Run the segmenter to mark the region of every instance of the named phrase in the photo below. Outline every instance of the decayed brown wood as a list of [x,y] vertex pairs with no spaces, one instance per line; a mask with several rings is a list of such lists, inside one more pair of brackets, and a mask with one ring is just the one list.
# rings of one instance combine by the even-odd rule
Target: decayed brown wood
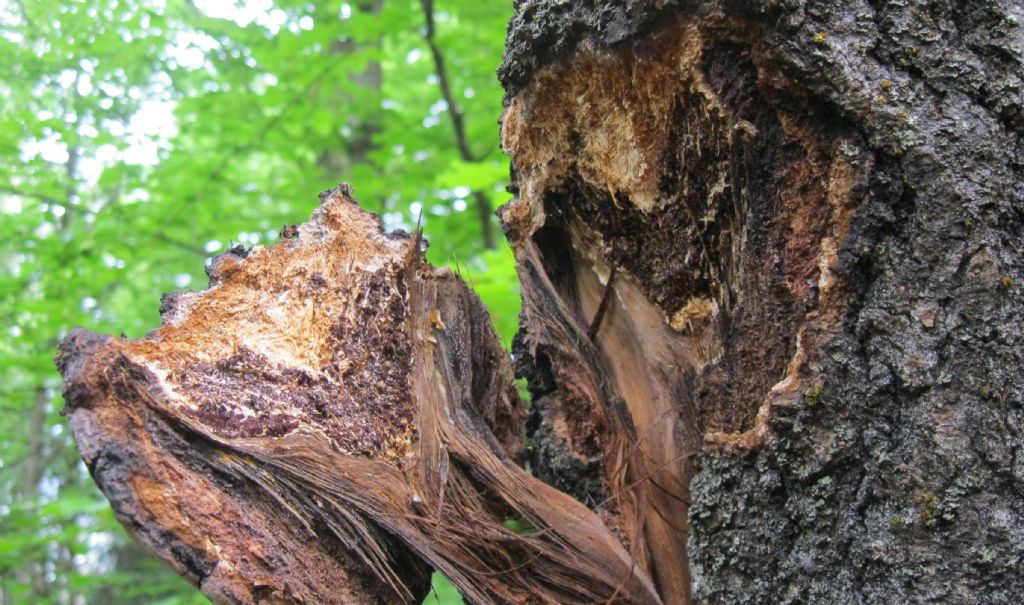
[[[209,290],[169,295],[162,306],[164,325],[142,340],[130,341],[76,331],[63,343],[59,357],[71,426],[86,463],[128,530],[218,603],[396,603],[422,599],[431,566],[445,573],[471,602],[661,602],[647,576],[594,514],[573,499],[529,476],[517,464],[522,407],[508,366],[481,304],[456,275],[424,264],[419,237],[383,234],[376,217],[359,209],[344,187],[325,193],[311,221],[292,230],[274,247],[232,251],[214,259]],[[520,519],[533,529],[518,533],[504,526],[508,519]]]

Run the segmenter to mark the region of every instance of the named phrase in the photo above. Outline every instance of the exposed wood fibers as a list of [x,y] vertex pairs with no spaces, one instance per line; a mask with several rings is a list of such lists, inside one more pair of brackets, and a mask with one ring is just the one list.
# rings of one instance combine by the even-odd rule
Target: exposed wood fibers
[[[58,361],[65,378],[69,419],[84,458],[128,529],[217,602],[379,603],[414,602],[423,597],[430,566],[442,571],[472,603],[578,602],[662,603],[649,579],[597,517],[581,504],[538,481],[516,465],[522,409],[507,362],[480,302],[454,274],[424,264],[418,238],[382,234],[376,218],[358,209],[345,187],[327,192],[310,222],[298,228],[297,237],[216,263],[207,292],[183,294],[165,301],[166,324],[139,342],[74,332],[64,343]],[[507,518],[521,518],[534,529],[520,534],[504,526]]]

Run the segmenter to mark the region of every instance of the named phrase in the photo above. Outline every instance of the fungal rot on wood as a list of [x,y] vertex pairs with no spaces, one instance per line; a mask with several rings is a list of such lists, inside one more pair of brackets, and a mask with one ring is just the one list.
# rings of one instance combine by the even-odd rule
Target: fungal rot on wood
[[[325,193],[311,220],[271,247],[224,255],[211,265],[209,290],[168,295],[162,305],[163,325],[141,340],[111,338],[76,330],[63,342],[57,361],[65,379],[66,411],[84,460],[127,530],[217,602],[417,603],[427,591],[430,568],[441,570],[473,603],[516,602],[538,597],[551,601],[661,603],[650,581],[595,513],[526,473],[516,463],[522,456],[519,428],[524,412],[509,367],[481,303],[455,274],[426,265],[418,237],[383,233],[376,217],[359,209],[345,186]],[[518,534],[504,525],[508,518],[524,519],[532,529]]]

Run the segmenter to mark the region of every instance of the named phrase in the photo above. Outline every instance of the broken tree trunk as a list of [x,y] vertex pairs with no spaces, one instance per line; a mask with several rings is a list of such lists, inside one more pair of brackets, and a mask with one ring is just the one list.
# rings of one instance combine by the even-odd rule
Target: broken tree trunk
[[[718,2],[537,0],[518,4],[501,73],[507,94],[501,139],[513,162],[514,200],[500,211],[517,260],[524,302],[514,369],[528,380],[533,406],[525,412],[483,308],[456,276],[424,265],[419,238],[381,234],[378,222],[356,208],[344,188],[327,193],[311,221],[271,248],[222,254],[211,269],[211,289],[165,299],[164,325],[143,341],[128,341],[74,332],[59,355],[72,429],[91,471],[131,532],[218,602],[391,603],[420,599],[431,567],[443,571],[473,603],[924,602],[1012,603],[1024,590],[1024,424],[1019,282],[1023,278],[1021,6],[1010,2]],[[519,518],[531,529],[517,534],[505,526]],[[516,466],[527,459],[540,482]]]
[[[519,430],[522,409],[509,367],[481,303],[456,275],[424,265],[420,237],[384,234],[376,217],[359,209],[345,186],[325,193],[310,223],[285,230],[285,238],[273,247],[231,251],[216,258],[210,268],[210,289],[167,296],[162,305],[163,326],[139,342],[74,332],[63,342],[59,358],[72,430],[88,467],[128,530],[215,601],[229,603],[393,603],[422,601],[431,567],[441,570],[472,602],[597,602],[618,595],[628,602],[658,604],[655,588],[598,518],[579,503],[527,474],[513,462],[521,450]],[[531,531],[518,534],[504,525],[511,518],[527,523]]]

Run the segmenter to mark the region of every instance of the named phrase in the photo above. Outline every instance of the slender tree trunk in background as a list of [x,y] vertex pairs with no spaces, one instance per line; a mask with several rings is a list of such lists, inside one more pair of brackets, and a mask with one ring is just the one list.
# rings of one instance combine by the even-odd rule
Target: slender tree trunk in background
[[[428,45],[435,68],[439,89],[448,109],[447,112],[451,120],[455,146],[463,163],[479,161],[471,149],[466,132],[463,113],[456,100],[448,73],[443,53],[436,40],[435,13],[433,0],[420,0],[425,20],[424,37]],[[490,251],[496,247],[493,212],[490,201],[485,192],[479,190],[471,192],[481,232],[482,246]]]
[[[39,387],[35,390],[34,403],[30,410],[26,428],[28,439],[27,448],[22,463],[21,501],[33,504],[33,509],[39,501],[40,495],[39,491],[44,469],[47,467],[45,440],[46,432],[46,408],[48,400],[45,388]],[[14,573],[18,581],[30,587],[30,597],[41,600],[46,596],[47,588],[45,577],[45,560],[27,561]]]
[[[443,570],[472,602],[762,603],[932,602],[1015,603],[1024,591],[1024,472],[1020,282],[1023,278],[1022,9],[1015,3],[715,2],[538,0],[518,4],[500,74],[508,95],[501,136],[512,161],[514,199],[500,213],[517,259],[524,301],[514,369],[529,381],[528,451],[517,442],[524,412],[484,311],[455,276],[422,265],[419,238],[382,235],[376,222],[354,208],[345,187],[324,194],[322,207],[293,237],[248,256],[222,255],[210,269],[215,290],[169,296],[163,306],[164,325],[148,339],[134,342],[74,332],[59,355],[73,430],[87,464],[129,530],[218,602],[411,602],[423,596],[428,566]],[[531,529],[520,535],[506,529],[507,519],[522,519]],[[514,464],[526,458],[540,482]]]
[[[346,86],[340,86],[338,82],[331,81],[318,86],[311,92],[315,95],[331,94],[338,97],[327,104],[339,108],[338,114],[340,120],[348,120],[352,133],[346,140],[340,141],[337,147],[323,151],[317,159],[317,164],[327,175],[346,174],[354,166],[366,163],[368,155],[375,147],[373,139],[379,129],[379,125],[363,117],[347,114],[342,108],[352,107],[355,102],[350,96]],[[380,94],[382,83],[382,68],[378,60],[368,61],[363,73],[350,74],[350,80],[360,88],[372,91],[375,103]],[[347,39],[333,41],[327,52],[331,54],[346,54],[359,50],[356,42]],[[383,7],[383,0],[375,0],[358,4],[357,8],[360,12],[378,15]],[[369,42],[370,47],[379,48],[379,42]]]

